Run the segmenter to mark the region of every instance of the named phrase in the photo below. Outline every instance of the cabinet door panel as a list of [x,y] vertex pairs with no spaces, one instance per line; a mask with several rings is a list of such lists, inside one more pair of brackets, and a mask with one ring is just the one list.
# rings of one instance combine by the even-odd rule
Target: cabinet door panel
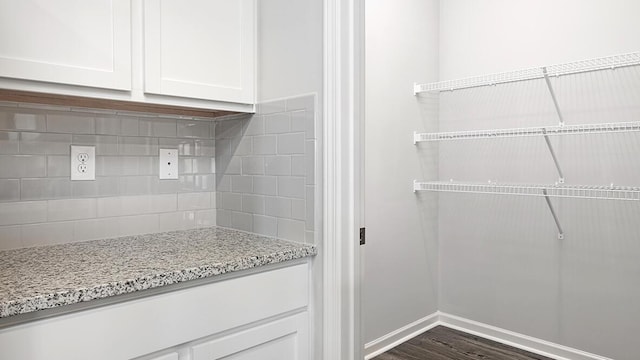
[[307,313],[301,313],[293,316],[256,327],[198,345],[192,347],[192,360],[214,360],[218,359],[233,360],[303,360],[309,358],[308,349],[308,328]]
[[188,7],[183,2],[174,0],[145,0],[145,93],[245,103],[252,103],[254,90],[254,5],[253,0],[230,1],[226,0],[191,0]]
[[131,90],[131,9],[130,0],[95,0],[91,1],[77,0],[0,0],[0,76],[13,78],[124,90]]

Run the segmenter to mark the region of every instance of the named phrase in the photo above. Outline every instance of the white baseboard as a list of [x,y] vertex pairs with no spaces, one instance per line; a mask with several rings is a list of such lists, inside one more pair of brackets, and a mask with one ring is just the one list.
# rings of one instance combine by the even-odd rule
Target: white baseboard
[[364,359],[368,360],[378,355],[383,353],[396,346],[438,325],[439,312],[436,312],[381,337],[366,344],[364,353],[365,353]]
[[612,359],[583,351],[507,330],[442,312],[437,312],[426,317],[368,343],[365,346],[365,360],[368,360],[438,325],[444,326],[508,345],[540,355],[559,360],[612,360]]

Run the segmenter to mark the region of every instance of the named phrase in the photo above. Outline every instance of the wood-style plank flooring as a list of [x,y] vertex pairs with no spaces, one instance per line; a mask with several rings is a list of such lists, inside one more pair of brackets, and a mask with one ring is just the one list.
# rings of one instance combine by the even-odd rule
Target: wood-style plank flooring
[[528,352],[490,340],[441,326],[438,326],[374,358],[373,360],[553,360],[549,358]]

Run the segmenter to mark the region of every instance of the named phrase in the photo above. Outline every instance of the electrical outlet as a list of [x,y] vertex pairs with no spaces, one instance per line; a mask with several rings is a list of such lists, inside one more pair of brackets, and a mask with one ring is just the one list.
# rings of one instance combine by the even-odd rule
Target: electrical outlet
[[178,149],[159,149],[159,179],[178,179],[179,174],[178,163]]
[[71,181],[86,181],[95,180],[95,146],[77,146],[71,145]]

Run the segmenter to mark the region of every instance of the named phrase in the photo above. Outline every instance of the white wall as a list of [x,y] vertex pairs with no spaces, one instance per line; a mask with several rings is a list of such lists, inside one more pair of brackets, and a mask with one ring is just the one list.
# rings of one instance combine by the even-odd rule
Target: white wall
[[258,57],[257,100],[261,102],[312,93],[322,94],[323,66],[323,0],[274,0],[262,1],[258,0],[257,4],[258,10],[257,28],[258,48]]
[[364,277],[362,299],[363,334],[367,343],[437,311],[438,264],[437,257],[437,217],[435,197],[423,194],[417,195],[412,192],[413,178],[437,178],[436,151],[420,155],[412,142],[412,131],[432,127],[438,121],[432,101],[413,97],[412,84],[417,81],[437,81],[438,17],[438,1],[408,0],[397,2],[373,0],[366,2],[366,106],[365,133],[365,224],[367,228],[367,243],[364,247]]
[[[634,346],[636,334],[640,333],[640,280],[639,204],[603,200],[553,199],[565,232],[565,240],[556,240],[557,231],[543,198],[457,194],[440,194],[439,198],[440,288],[440,311],[620,360],[638,359]],[[447,0],[440,3],[440,80],[604,56],[640,50],[640,29],[637,25],[640,1],[556,0],[526,1],[500,0]],[[484,129],[557,124],[558,120],[543,80],[440,94],[440,130]],[[440,179],[544,183],[554,183],[558,176],[541,137],[440,143],[439,165]],[[640,67],[551,79],[566,121],[570,124],[640,120]],[[553,139],[568,184],[597,184],[640,185],[640,165],[637,160],[640,138],[637,134],[568,136]]]

